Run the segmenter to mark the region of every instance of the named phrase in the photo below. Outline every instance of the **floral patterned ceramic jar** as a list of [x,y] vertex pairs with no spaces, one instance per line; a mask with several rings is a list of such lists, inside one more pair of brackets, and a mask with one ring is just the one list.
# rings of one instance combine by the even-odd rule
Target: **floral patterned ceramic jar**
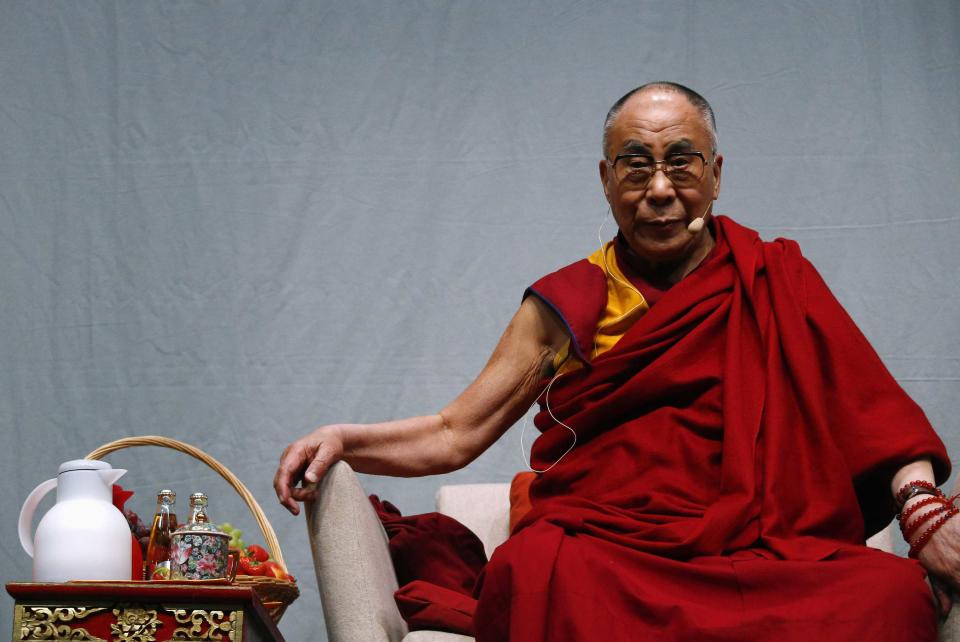
[[171,579],[180,580],[234,579],[237,569],[237,558],[229,552],[229,535],[218,530],[208,519],[206,515],[207,497],[202,493],[194,493],[190,498],[191,515],[189,521],[185,523],[174,532],[170,549]]

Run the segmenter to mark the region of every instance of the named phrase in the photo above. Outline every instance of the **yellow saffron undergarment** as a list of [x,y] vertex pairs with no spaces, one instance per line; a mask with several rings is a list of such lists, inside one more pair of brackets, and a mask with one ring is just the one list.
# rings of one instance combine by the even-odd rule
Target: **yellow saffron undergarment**
[[[606,276],[607,292],[607,304],[594,335],[592,351],[589,356],[591,360],[611,349],[634,323],[649,310],[649,305],[637,288],[632,285],[618,266],[613,242],[610,241],[590,255],[587,260],[601,269]],[[553,370],[558,374],[572,371],[582,367],[582,363],[571,350],[570,339],[558,352],[553,359]]]

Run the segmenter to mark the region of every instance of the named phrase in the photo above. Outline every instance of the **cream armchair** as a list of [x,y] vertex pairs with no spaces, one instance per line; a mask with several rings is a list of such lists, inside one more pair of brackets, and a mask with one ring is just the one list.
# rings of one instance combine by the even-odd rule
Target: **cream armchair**
[[[306,506],[307,524],[329,642],[473,642],[472,637],[437,631],[409,631],[396,606],[393,596],[398,587],[389,553],[386,534],[356,475],[345,462],[333,466],[320,484],[318,498]],[[488,556],[508,537],[509,484],[472,484],[441,487],[437,495],[437,510],[458,520],[479,536]],[[941,627],[940,642],[960,642],[960,605]],[[866,543],[882,550],[892,551],[892,539],[889,527]]]

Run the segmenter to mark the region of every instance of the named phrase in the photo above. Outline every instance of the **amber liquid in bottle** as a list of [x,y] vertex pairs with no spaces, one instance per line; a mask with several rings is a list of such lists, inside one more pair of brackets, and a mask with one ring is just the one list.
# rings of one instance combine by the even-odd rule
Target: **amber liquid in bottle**
[[157,497],[157,510],[152,523],[147,551],[144,562],[144,579],[151,580],[161,580],[170,578],[170,562],[169,557],[172,534],[178,525],[174,507],[176,496],[172,490],[161,490]]

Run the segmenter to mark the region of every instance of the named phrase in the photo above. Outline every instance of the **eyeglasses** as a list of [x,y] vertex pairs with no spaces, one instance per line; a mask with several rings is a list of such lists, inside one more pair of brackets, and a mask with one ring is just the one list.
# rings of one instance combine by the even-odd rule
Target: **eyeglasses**
[[657,161],[651,155],[630,153],[618,155],[612,162],[608,160],[608,164],[613,170],[618,182],[624,182],[637,189],[645,188],[658,170],[662,170],[667,178],[677,187],[689,187],[698,183],[703,176],[704,168],[708,163],[701,152],[697,151],[668,154],[663,160]]

